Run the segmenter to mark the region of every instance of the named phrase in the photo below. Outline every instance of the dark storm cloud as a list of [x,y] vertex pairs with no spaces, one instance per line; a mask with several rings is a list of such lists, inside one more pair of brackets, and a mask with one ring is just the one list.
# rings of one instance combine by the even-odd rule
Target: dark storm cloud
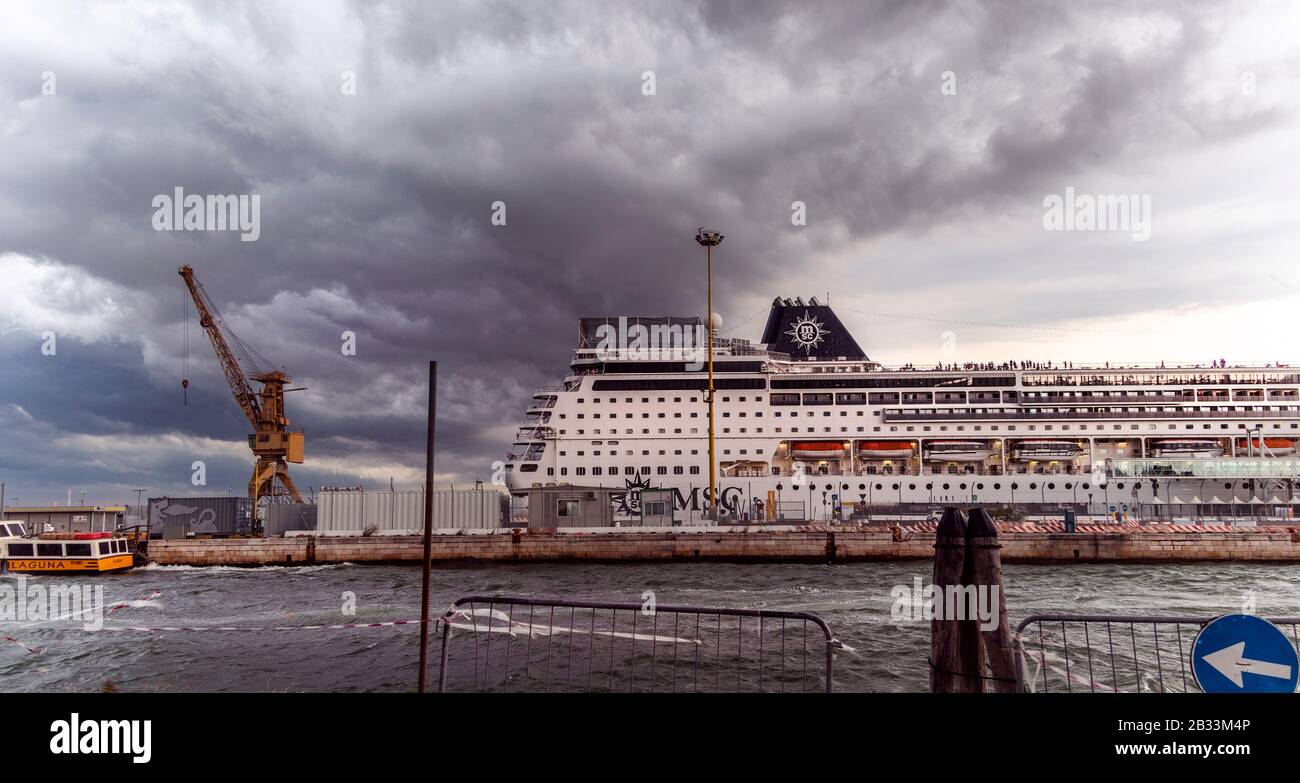
[[[728,234],[718,310],[748,297],[811,293],[843,285],[818,266],[818,253],[890,232],[927,229],[980,214],[1025,213],[1032,234],[1043,195],[1083,175],[1107,177],[1124,193],[1126,167],[1145,156],[1248,137],[1285,119],[1276,107],[1235,114],[1212,102],[1187,100],[1191,78],[1221,28],[1222,4],[1194,4],[1137,14],[1127,5],[906,2],[792,4],[740,1],[647,3],[236,4],[153,10],[132,7],[26,12],[0,36],[0,249],[133,294],[139,305],[110,341],[88,342],[59,357],[60,375],[27,348],[40,319],[9,325],[3,398],[32,417],[26,434],[156,437],[175,433],[238,444],[245,428],[202,337],[191,325],[191,406],[178,406],[182,298],[176,266],[189,263],[240,335],[310,388],[291,399],[291,416],[309,432],[307,479],[344,484],[351,463],[367,482],[421,465],[424,361],[441,360],[443,387],[439,473],[453,480],[488,478],[533,387],[563,373],[579,316],[630,312],[693,315],[704,309],[696,226],[716,224]],[[151,198],[179,186],[189,193],[259,193],[262,237],[246,244],[233,234],[157,233],[150,228]],[[66,455],[23,481],[40,488],[110,480]],[[1051,319],[1065,312],[1059,303],[1008,305],[1007,320]],[[1143,285],[1128,285],[1102,306],[1121,308],[1151,295]],[[788,220],[793,199],[808,202],[813,229],[801,234]],[[1013,259],[990,258],[980,275],[999,280],[1018,271]],[[219,483],[241,484],[246,466],[225,456]],[[1114,41],[1113,30],[1153,29],[1147,45]],[[171,473],[142,459],[140,481],[169,482]],[[1184,279],[1157,277],[1171,299],[1194,284]],[[40,96],[40,73],[57,73],[58,95]],[[940,75],[956,72],[958,96],[939,95]],[[809,290],[773,291],[794,269]],[[490,204],[507,204],[508,226],[490,225]],[[358,356],[339,353],[344,330],[358,335]],[[342,72],[356,71],[357,96],[340,94]],[[644,70],[655,71],[657,94],[641,94]],[[947,273],[971,274],[959,258]]]

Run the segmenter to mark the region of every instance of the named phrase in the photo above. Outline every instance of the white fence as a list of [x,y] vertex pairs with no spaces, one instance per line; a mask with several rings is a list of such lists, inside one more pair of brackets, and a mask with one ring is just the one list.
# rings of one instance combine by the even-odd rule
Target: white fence
[[[363,531],[369,528],[384,532],[422,532],[424,525],[424,490],[341,491],[327,490],[318,494],[317,530],[322,533]],[[494,490],[434,490],[433,495],[433,529],[490,529],[503,527],[502,500],[504,495]]]

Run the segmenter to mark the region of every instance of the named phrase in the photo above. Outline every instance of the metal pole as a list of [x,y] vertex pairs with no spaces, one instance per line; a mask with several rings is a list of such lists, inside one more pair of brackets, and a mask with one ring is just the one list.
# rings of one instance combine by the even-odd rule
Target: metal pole
[[424,526],[420,648],[418,684],[418,693],[426,693],[427,662],[429,627],[429,599],[431,560],[431,541],[433,502],[434,453],[436,410],[436,391],[437,361],[429,361],[429,390],[427,419],[426,474],[424,504]]
[[708,387],[707,396],[709,423],[709,477],[710,481],[709,502],[709,515],[712,520],[717,521],[716,474],[714,413],[713,334],[713,317],[711,283],[711,248],[721,242],[724,236],[716,231],[708,230],[701,227],[696,236],[697,243],[706,247],[707,311],[706,315],[708,362]]
[[713,311],[711,301],[711,245],[706,245],[707,267],[707,313],[708,389],[709,441],[709,477],[710,481],[709,502],[710,519],[717,521],[715,438],[714,419],[714,376],[713,357],[714,353],[713,340]]

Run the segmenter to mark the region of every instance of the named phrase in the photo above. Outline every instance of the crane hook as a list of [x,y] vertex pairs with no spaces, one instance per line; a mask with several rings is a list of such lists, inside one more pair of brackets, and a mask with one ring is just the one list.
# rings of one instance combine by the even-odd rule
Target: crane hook
[[189,383],[188,379],[184,378],[181,382],[181,386],[183,391],[184,404],[187,405],[188,403],[188,398],[187,391]]

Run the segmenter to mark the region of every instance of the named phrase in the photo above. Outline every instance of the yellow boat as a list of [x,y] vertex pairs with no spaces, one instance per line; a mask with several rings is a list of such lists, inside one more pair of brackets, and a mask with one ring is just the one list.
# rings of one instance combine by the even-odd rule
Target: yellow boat
[[125,536],[113,533],[57,533],[28,537],[21,523],[0,521],[0,573],[108,573],[124,571],[134,567],[135,559]]

